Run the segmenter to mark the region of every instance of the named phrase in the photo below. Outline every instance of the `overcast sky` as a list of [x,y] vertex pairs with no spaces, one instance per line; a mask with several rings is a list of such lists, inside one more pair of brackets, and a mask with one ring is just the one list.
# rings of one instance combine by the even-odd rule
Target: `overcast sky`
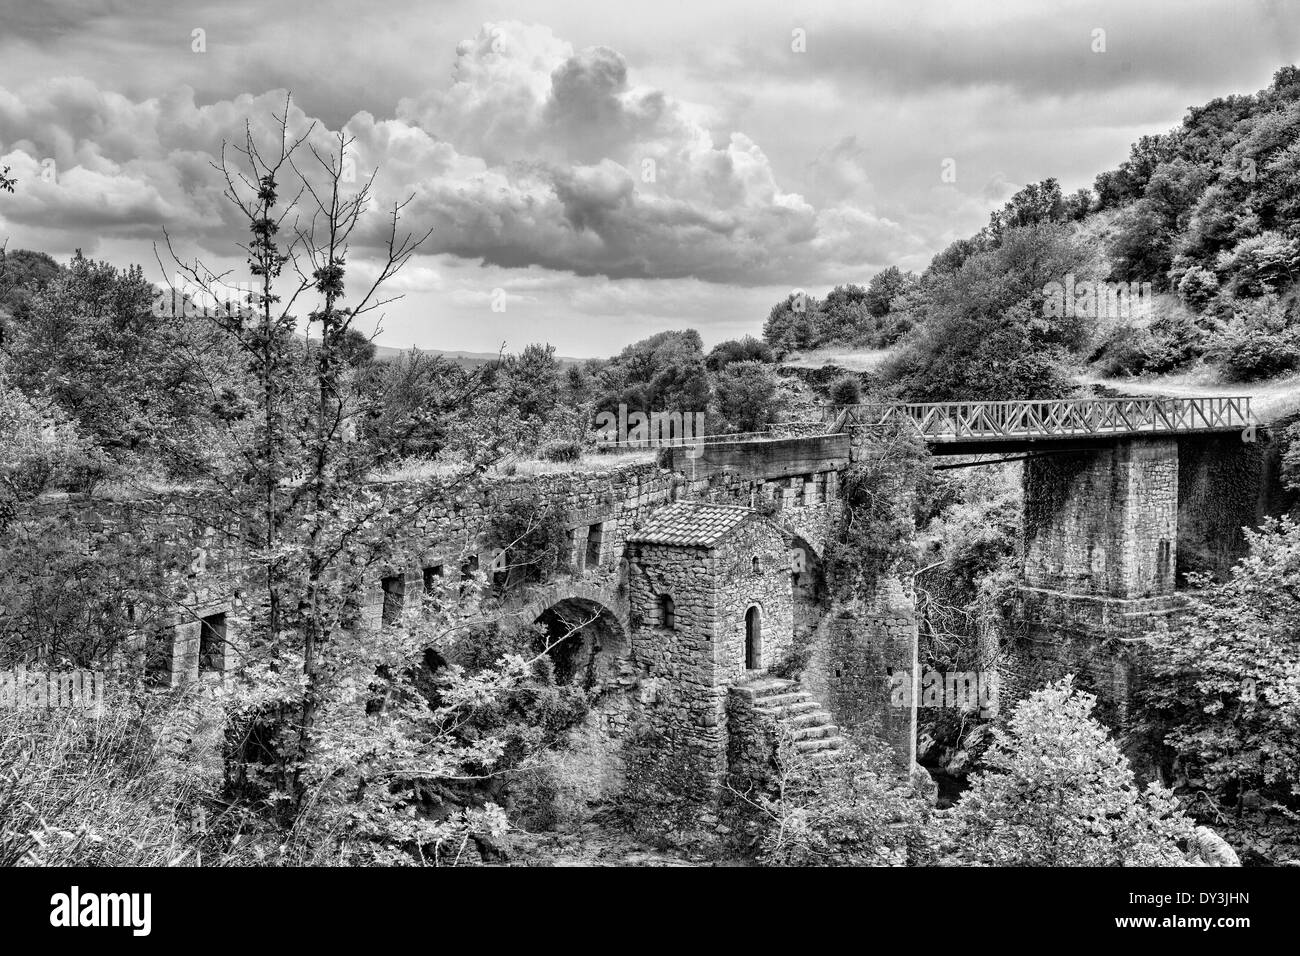
[[[1190,104],[1266,86],[1276,68],[1300,59],[1300,0],[953,0],[843,0],[839,2],[539,0],[505,2],[313,0],[0,0],[0,162],[20,178],[17,194],[0,196],[0,238],[65,259],[75,249],[124,265],[135,260],[161,280],[151,247],[165,226],[180,249],[226,265],[238,233],[209,162],[249,119],[261,127],[292,92],[294,127],[349,133],[362,177],[376,169],[380,202],[412,196],[407,222],[433,236],[396,285],[406,298],[388,308],[378,342],[403,347],[486,350],[544,341],[573,356],[608,355],[634,339],[668,328],[696,327],[708,343],[759,330],[770,306],[794,287],[821,294],[837,282],[864,282],[888,264],[918,269],[949,242],[974,231],[1020,185],[1054,175],[1071,190],[1123,160],[1134,138],[1174,127]],[[351,259],[358,275],[367,274],[369,232]]]

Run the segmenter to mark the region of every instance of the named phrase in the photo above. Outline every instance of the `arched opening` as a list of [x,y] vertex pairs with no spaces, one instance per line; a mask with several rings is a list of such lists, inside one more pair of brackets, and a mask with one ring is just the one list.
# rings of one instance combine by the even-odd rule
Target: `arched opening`
[[758,556],[753,556],[751,560],[751,570],[754,575],[759,575],[761,572],[760,560]]
[[583,598],[567,598],[546,609],[536,620],[543,628],[544,650],[554,663],[556,684],[576,684],[589,689],[599,683],[607,683],[618,677],[621,659],[627,655],[628,643],[621,622],[609,609],[594,601]]
[[751,606],[747,611],[745,617],[746,640],[745,645],[745,666],[747,670],[761,669],[761,612],[757,606]]
[[829,598],[822,561],[806,540],[798,535],[791,535],[790,566],[794,632],[797,641],[808,641],[815,631],[829,603]]

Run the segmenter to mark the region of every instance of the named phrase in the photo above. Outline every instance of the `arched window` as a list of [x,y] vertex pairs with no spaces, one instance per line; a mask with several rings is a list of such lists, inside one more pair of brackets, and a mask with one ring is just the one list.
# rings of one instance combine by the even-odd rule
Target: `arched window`
[[660,621],[661,627],[674,631],[676,625],[675,610],[675,605],[671,596],[667,594],[662,594],[659,599]]
[[747,611],[745,617],[746,638],[745,649],[745,666],[747,670],[756,670],[762,668],[761,657],[761,612],[757,606],[752,606]]
[[753,556],[751,562],[752,573],[756,575],[761,573],[760,561],[758,556]]

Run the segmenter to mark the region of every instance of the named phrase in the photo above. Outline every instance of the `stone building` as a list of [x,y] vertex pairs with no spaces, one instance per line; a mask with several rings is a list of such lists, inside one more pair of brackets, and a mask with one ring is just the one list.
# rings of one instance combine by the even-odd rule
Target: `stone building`
[[737,506],[683,502],[660,508],[644,526],[628,537],[629,595],[635,655],[648,680],[660,688],[645,716],[657,732],[693,757],[707,789],[716,789],[726,771],[726,705],[728,687],[766,669],[790,652],[794,629],[791,572],[785,538],[778,527],[754,510]]

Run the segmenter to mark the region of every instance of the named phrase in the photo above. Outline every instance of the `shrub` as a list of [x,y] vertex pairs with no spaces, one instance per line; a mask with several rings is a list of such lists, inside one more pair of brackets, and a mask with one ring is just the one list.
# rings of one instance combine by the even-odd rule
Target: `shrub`
[[830,403],[836,405],[847,405],[858,404],[861,400],[861,383],[857,376],[851,375],[844,375],[832,384],[829,391]]
[[759,842],[759,860],[769,866],[863,866],[929,862],[928,806],[907,783],[901,783],[886,751],[848,750],[830,764],[815,765],[796,750],[791,739],[784,735],[777,743],[777,777],[772,792],[742,797],[764,823]]
[[556,441],[545,444],[541,450],[541,457],[545,460],[555,462],[577,462],[581,460],[582,454],[582,446],[576,441]]
[[[1294,807],[1300,788],[1300,698],[1294,661],[1300,656],[1300,640],[1294,623],[1300,619],[1300,524],[1288,518],[1268,521],[1259,531],[1247,532],[1249,554],[1236,565],[1229,580],[1193,595],[1182,626],[1167,634],[1154,634],[1151,645],[1151,676],[1143,696],[1143,713],[1149,727],[1178,760],[1190,783],[1233,805],[1247,789],[1268,788]],[[1208,585],[1203,577],[1192,583]]]
[[1074,688],[1069,676],[1038,691],[1016,707],[1005,730],[994,728],[995,744],[985,756],[988,769],[977,774],[949,816],[950,835],[972,862],[987,865],[1044,866],[1174,865],[1185,862],[1177,843],[1190,837],[1193,825],[1178,809],[1172,793],[1153,784],[1140,793],[1126,758],[1101,724],[1091,716],[1097,698]]

